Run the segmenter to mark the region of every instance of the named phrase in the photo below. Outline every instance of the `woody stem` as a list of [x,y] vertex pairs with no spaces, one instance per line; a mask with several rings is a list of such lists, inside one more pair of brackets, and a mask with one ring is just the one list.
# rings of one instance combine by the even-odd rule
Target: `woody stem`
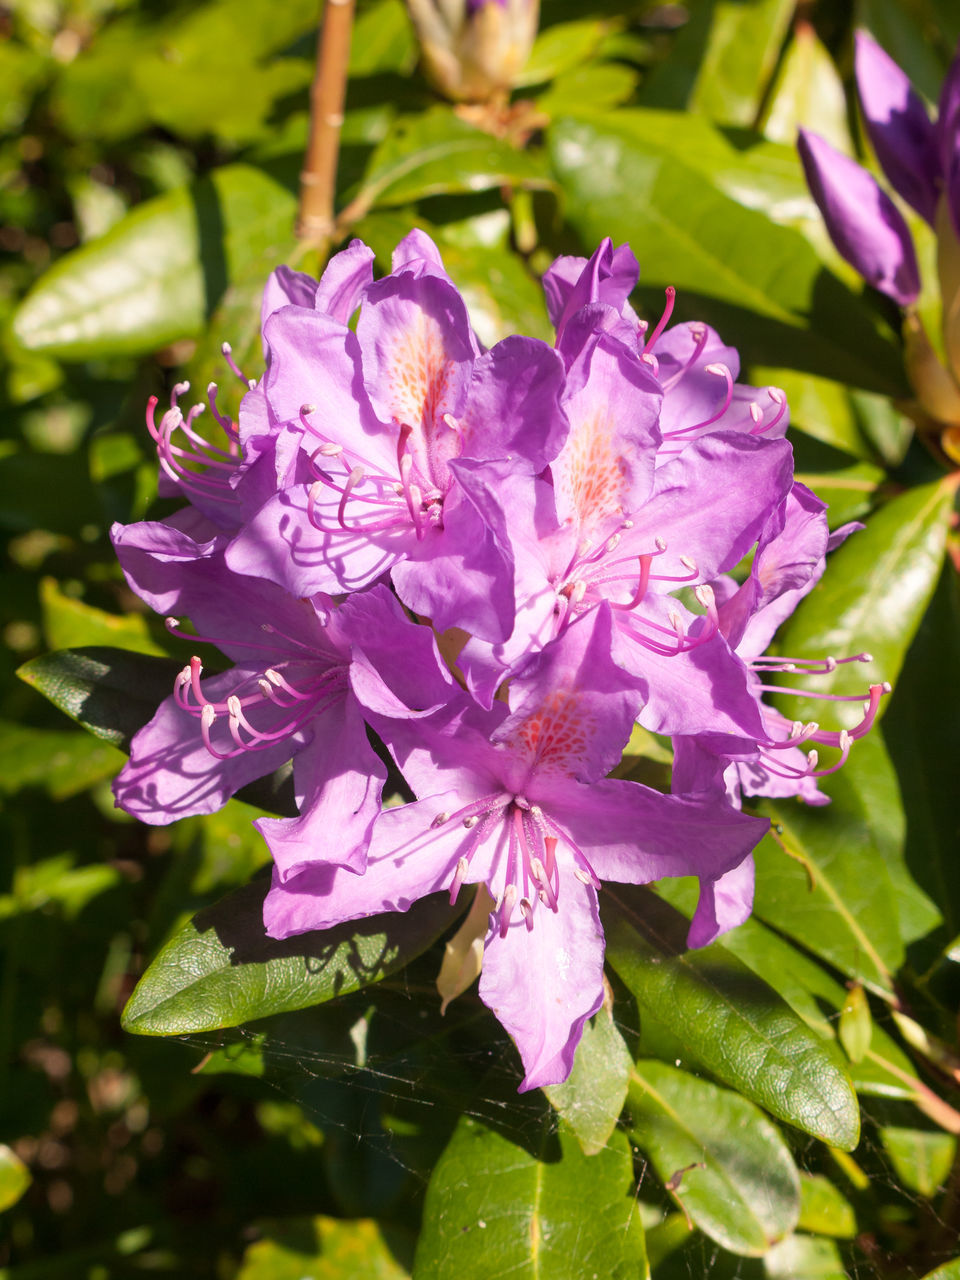
[[301,181],[299,211],[296,231],[298,238],[312,244],[318,244],[332,233],[336,174],[345,97],[351,33],[355,0],[326,0],[318,38],[317,68],[311,90],[310,130]]

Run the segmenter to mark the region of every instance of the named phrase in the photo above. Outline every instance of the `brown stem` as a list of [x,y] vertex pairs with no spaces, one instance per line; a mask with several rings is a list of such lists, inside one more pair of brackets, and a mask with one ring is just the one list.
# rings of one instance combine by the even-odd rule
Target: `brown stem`
[[318,38],[317,68],[311,91],[311,111],[310,130],[301,182],[299,213],[296,231],[298,239],[318,244],[332,233],[334,225],[334,199],[337,164],[345,98],[350,42],[355,0],[326,0]]

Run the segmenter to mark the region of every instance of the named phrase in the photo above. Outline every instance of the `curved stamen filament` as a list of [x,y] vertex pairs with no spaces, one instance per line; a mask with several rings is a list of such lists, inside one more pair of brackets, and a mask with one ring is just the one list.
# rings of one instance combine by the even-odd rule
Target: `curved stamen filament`
[[653,332],[646,341],[644,347],[644,354],[651,351],[669,321],[675,306],[676,288],[668,285],[665,289],[665,303],[664,310]]
[[662,383],[664,393],[669,392],[675,388],[699,358],[707,342],[708,332],[705,326],[690,327],[690,332],[694,339],[695,343],[693,351],[682,367]]
[[662,438],[665,441],[680,438],[710,426],[721,418],[727,411],[732,401],[734,384],[729,368],[725,364],[715,363],[705,366],[705,372],[724,379],[726,384],[725,394],[719,409],[714,412],[712,416],[696,424],[665,433]]
[[757,435],[771,430],[777,426],[782,419],[786,411],[787,402],[784,393],[778,388],[770,386],[767,390],[767,394],[777,407],[777,411],[774,417],[768,422],[764,423],[762,414],[759,422],[756,422],[749,434]]

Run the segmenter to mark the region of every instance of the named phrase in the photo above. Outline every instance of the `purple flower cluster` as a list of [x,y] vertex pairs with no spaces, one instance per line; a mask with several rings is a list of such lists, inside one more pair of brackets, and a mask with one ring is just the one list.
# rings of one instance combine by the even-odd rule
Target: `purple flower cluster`
[[[269,279],[263,303],[264,376],[245,393],[236,425],[209,402],[228,443],[210,447],[174,394],[159,423],[147,412],[167,488],[190,499],[171,519],[114,528],[114,544],[130,586],[180,634],[184,617],[235,665],[210,677],[194,657],[151,722],[139,732],[115,788],[118,805],[150,824],[213,811],[242,785],[292,759],[299,816],[257,822],[276,864],[264,911],[267,933],[278,938],[408,906],[421,896],[482,884],[492,898],[479,991],[518,1045],[528,1089],[567,1077],[583,1024],[603,1002],[603,939],[596,898],[602,882],[644,883],[668,876],[698,876],[701,890],[689,943],[701,946],[748,916],[752,895],[752,852],[768,823],[740,811],[740,794],[800,797],[820,804],[815,742],[839,749],[840,762],[873,720],[884,686],[873,685],[862,724],[846,733],[788,721],[764,700],[774,671],[814,673],[867,657],[814,661],[763,656],[775,629],[819,579],[831,541],[821,501],[794,480],[783,394],[738,383],[738,354],[703,324],[667,325],[672,303],[651,333],[627,302],[639,274],[631,251],[604,242],[591,259],[558,258],[544,280],[556,345],[514,335],[485,350],[430,238],[415,230],[397,247],[391,274],[375,281],[370,250],[357,240],[331,260],[319,282],[283,267]],[[677,758],[671,795],[611,776],[636,725],[673,738]],[[385,768],[367,736],[373,729],[417,798],[410,804],[381,808]],[[752,564],[740,581],[729,575],[752,551]]]

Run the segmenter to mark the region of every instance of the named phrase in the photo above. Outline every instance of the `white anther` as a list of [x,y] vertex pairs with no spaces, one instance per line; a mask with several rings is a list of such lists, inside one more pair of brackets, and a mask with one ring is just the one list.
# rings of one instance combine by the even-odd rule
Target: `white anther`
[[873,661],[873,655],[865,652],[858,655],[858,660],[862,662],[868,663]]
[[853,740],[848,731],[844,729],[839,732],[839,746],[842,751],[847,751],[852,743]]
[[682,619],[678,612],[672,610],[669,615],[669,622],[676,632],[682,633],[683,627]]
[[767,393],[776,405],[780,406],[784,404],[786,398],[784,392],[779,388],[772,386],[766,387]]
[[824,664],[825,672],[829,673],[835,670],[837,666],[837,661],[835,657],[827,656],[824,660]]
[[726,378],[729,374],[729,370],[727,366],[721,363],[712,363],[704,367],[705,371],[713,375]]
[[431,824],[431,828],[438,828],[446,823],[451,816],[449,812],[445,811],[436,815]]
[[658,536],[655,539],[655,545],[658,551],[662,553],[667,550],[667,542],[662,537]]
[[216,710],[213,704],[207,703],[202,707],[201,714],[201,725],[207,728],[213,725],[217,715]]
[[542,808],[536,804],[529,805],[529,810],[532,818],[536,821],[541,820],[543,815]]
[[712,587],[708,584],[702,584],[695,588],[694,593],[698,601],[707,609],[713,608],[715,604],[715,595]]
[[580,579],[573,582],[569,597],[571,605],[576,606],[582,601],[586,593],[587,587],[586,580]]
[[549,905],[549,899],[547,894],[545,890],[540,889],[538,893],[539,900],[543,903]]
[[757,402],[751,401],[748,407],[749,414],[754,424],[759,425],[763,419],[763,411]]
[[807,753],[807,759],[809,770],[815,770],[819,761],[819,752],[815,749]]
[[221,345],[221,351],[223,355],[228,356],[232,353],[232,347],[230,343],[224,340]]
[[479,820],[479,815],[471,815],[464,818],[462,822],[463,827],[467,829],[471,829],[476,825]]
[[315,412],[316,412],[316,406],[311,403],[305,403],[300,406],[299,412],[301,416],[308,416]]
[[343,446],[332,442],[325,442],[319,446],[318,453],[326,457],[336,457],[343,453]]
[[264,677],[273,685],[279,688],[284,684],[283,677],[273,668],[269,668],[264,671]]
[[622,535],[618,532],[611,536],[606,543],[605,550],[608,554],[613,552],[619,545],[622,539]]
[[629,519],[625,519],[622,526],[623,530],[628,530],[633,528],[634,524],[633,520],[628,518]]
[[263,678],[258,678],[258,686],[265,697],[269,699],[273,699],[273,687],[270,682]]
[[239,720],[242,714],[242,709],[240,700],[237,695],[230,695],[227,700],[227,707],[230,718],[235,720]]
[[884,681],[881,686],[883,693],[888,694],[892,692],[892,685],[890,682]]
[[547,879],[545,869],[541,860],[537,857],[532,857],[530,864],[530,869],[534,879],[536,882],[545,884]]
[[697,573],[697,566],[694,560],[686,556],[680,556],[679,560],[682,566],[692,573]]
[[530,919],[533,912],[533,908],[531,902],[525,897],[520,899],[519,904],[520,909],[525,919]]
[[585,885],[593,885],[593,877],[582,868],[577,866],[574,871],[575,878]]
[[171,630],[179,626],[179,620],[176,618],[171,616],[164,619],[164,623],[168,630]]

